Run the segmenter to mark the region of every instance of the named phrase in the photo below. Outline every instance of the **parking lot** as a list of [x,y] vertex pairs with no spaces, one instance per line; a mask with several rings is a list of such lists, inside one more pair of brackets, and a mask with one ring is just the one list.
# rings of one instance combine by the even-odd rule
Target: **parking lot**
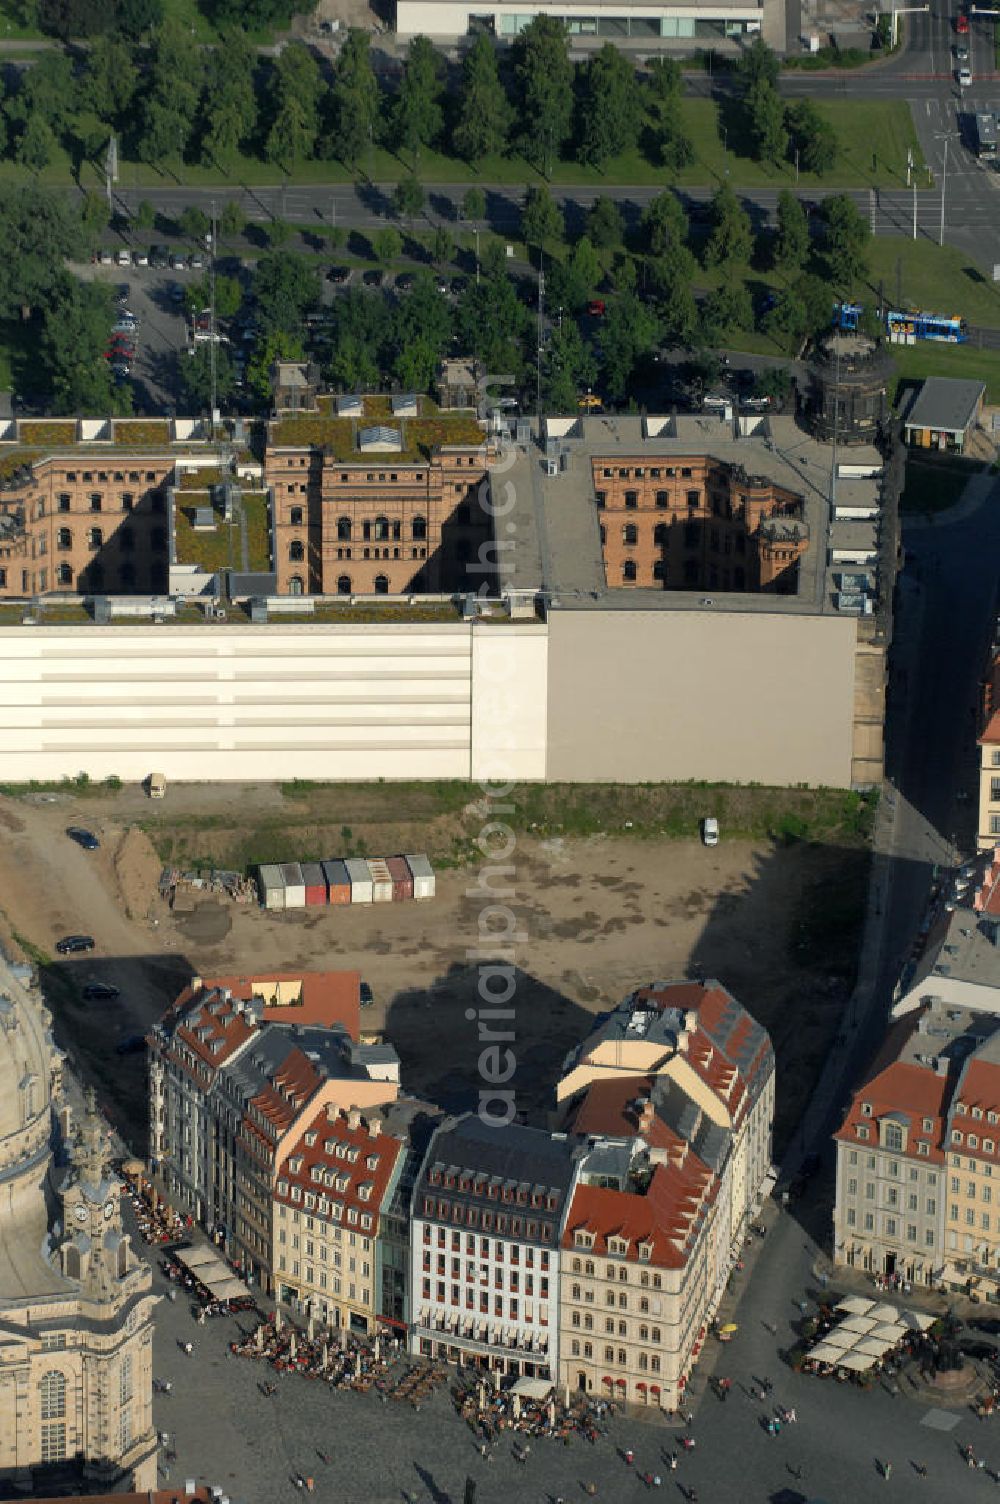
[[128,306],[138,321],[135,340],[136,352],[131,374],[136,412],[153,415],[174,415],[178,406],[177,361],[185,350],[186,328],[183,302],[171,295],[176,284],[184,286],[205,274],[197,271],[178,271],[150,267],[124,267],[95,263],[73,268],[76,274],[85,279],[105,282],[114,289],[127,286],[129,290]]

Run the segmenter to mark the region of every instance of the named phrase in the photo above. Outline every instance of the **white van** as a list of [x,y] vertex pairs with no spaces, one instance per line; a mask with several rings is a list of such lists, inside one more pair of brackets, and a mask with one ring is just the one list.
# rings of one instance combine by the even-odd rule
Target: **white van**
[[701,823],[701,836],[703,844],[710,847],[718,845],[720,837],[719,824],[716,817],[704,817]]

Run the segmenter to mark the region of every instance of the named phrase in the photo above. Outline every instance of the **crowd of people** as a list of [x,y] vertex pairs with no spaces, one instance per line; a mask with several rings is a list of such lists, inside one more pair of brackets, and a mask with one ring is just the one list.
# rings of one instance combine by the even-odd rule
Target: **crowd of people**
[[[295,1373],[309,1379],[319,1379],[338,1389],[348,1388],[361,1392],[373,1390],[386,1400],[395,1397],[399,1384],[391,1379],[390,1368],[400,1354],[401,1345],[397,1337],[379,1333],[371,1340],[342,1331],[314,1336],[305,1335],[292,1325],[270,1314],[253,1331],[230,1344],[230,1354],[265,1362],[275,1372],[281,1374]],[[444,1370],[430,1380],[421,1369],[421,1384],[414,1382],[401,1397],[413,1400],[417,1404],[436,1382],[444,1382]],[[272,1394],[277,1392],[274,1385],[264,1384],[261,1392]]]
[[614,1411],[613,1405],[606,1400],[579,1395],[570,1406],[559,1401],[553,1388],[546,1394],[524,1395],[515,1389],[496,1389],[488,1375],[467,1369],[462,1371],[453,1392],[457,1407],[474,1432],[484,1456],[510,1431],[538,1438],[546,1437],[568,1442],[575,1433],[593,1443],[607,1431],[607,1420]]
[[175,1243],[188,1234],[192,1226],[192,1219],[181,1214],[168,1205],[143,1172],[126,1161],[120,1172],[127,1187],[127,1193],[132,1204],[140,1235],[147,1244],[155,1246]]

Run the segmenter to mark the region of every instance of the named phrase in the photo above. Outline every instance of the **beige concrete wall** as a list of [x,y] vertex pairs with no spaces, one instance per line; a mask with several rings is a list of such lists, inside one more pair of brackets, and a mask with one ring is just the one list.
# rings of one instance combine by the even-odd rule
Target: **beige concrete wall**
[[851,784],[856,628],[853,618],[771,613],[758,609],[741,614],[705,607],[703,611],[553,611],[549,618],[548,725],[547,778],[553,781],[682,781],[691,779],[781,785],[806,784],[845,787]]

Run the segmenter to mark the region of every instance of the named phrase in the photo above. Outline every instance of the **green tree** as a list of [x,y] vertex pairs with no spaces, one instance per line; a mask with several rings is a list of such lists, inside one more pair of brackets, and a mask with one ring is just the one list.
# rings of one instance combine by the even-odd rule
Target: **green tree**
[[167,160],[183,158],[193,133],[204,74],[203,56],[199,49],[192,47],[189,32],[174,16],[168,16],[158,28],[153,41],[142,101],[137,149],[142,160],[154,164]]
[[65,40],[101,34],[110,30],[113,23],[113,8],[111,0],[38,0],[37,9],[38,25],[42,31]]
[[163,0],[117,0],[115,7],[115,23],[117,30],[133,43],[152,32],[161,24],[163,17]]
[[26,130],[33,123],[46,125],[54,135],[62,134],[77,106],[78,89],[69,57],[62,52],[53,50],[43,53],[39,60],[21,71],[17,92],[6,101],[5,110],[11,125]]
[[649,135],[655,143],[656,153],[663,166],[678,172],[694,160],[694,146],[684,124],[682,109],[683,74],[678,62],[672,58],[653,57],[648,60],[646,78],[646,97]]
[[624,237],[624,224],[621,212],[615,202],[606,197],[597,197],[587,216],[587,234],[593,245],[600,249],[617,249],[622,245]]
[[791,372],[785,367],[770,367],[757,373],[753,387],[754,395],[773,398],[778,405],[783,405],[790,393],[793,384]]
[[79,103],[82,108],[91,110],[98,118],[110,125],[115,125],[127,119],[137,88],[139,75],[131,45],[119,36],[95,36],[86,54],[84,71],[79,90]]
[[531,314],[518,297],[513,283],[502,268],[497,274],[484,276],[479,283],[471,283],[460,299],[456,312],[456,327],[461,348],[474,354],[490,372],[519,376],[523,365],[522,341],[531,323]]
[[836,163],[839,152],[839,145],[836,132],[830,121],[822,115],[812,100],[804,99],[793,102],[786,111],[786,123],[790,138],[790,148],[793,158],[798,154],[799,165],[803,170],[821,175],[832,169]]
[[680,201],[674,192],[665,190],[648,203],[642,215],[641,229],[645,246],[653,256],[662,256],[669,246],[686,244],[689,231],[688,219]]
[[410,153],[415,164],[422,148],[431,146],[440,134],[443,122],[442,93],[440,78],[440,56],[426,37],[416,36],[410,42],[393,114],[394,133],[397,145]]
[[763,42],[762,38],[758,35],[749,47],[744,50],[737,65],[737,75],[746,93],[762,82],[776,88],[780,72],[780,63],[775,53]]
[[738,282],[730,282],[709,294],[702,307],[702,320],[706,335],[710,343],[718,343],[720,335],[730,330],[750,331],[754,326],[754,311],[751,297],[745,286]]
[[331,96],[332,132],[327,154],[339,157],[350,169],[356,167],[363,154],[382,135],[383,96],[371,62],[369,33],[358,28],[351,28],[335,65]]
[[[791,341],[798,342],[808,330],[808,314],[805,302],[794,288],[788,288],[780,292],[775,302],[765,315],[763,322],[763,331],[780,344],[787,344]],[[829,297],[825,302],[829,310]]]
[[520,150],[529,162],[549,177],[554,162],[572,135],[574,103],[574,71],[568,55],[565,25],[557,18],[543,14],[537,16],[517,37],[513,46],[516,119],[518,123]]
[[432,239],[431,248],[431,254],[435,264],[443,267],[451,261],[454,255],[455,247],[453,237],[444,225],[438,225],[435,229]]
[[274,66],[270,91],[272,123],[265,142],[265,155],[269,161],[280,163],[291,170],[300,161],[313,155],[319,128],[319,103],[323,85],[318,64],[306,46],[300,42],[292,42],[283,49]]
[[403,240],[398,230],[391,226],[386,226],[375,233],[371,238],[371,246],[376,259],[384,266],[400,257],[403,247]]
[[331,313],[330,356],[325,375],[334,384],[348,390],[376,389],[387,376],[393,358],[392,325],[388,302],[382,294],[359,289],[351,289],[335,301]]
[[304,358],[304,345],[300,335],[281,328],[271,328],[263,333],[255,344],[253,353],[246,367],[246,387],[260,402],[268,402],[271,396],[271,370],[276,360],[300,360]]
[[229,200],[223,207],[220,222],[222,234],[230,238],[241,236],[246,227],[246,215],[240,203],[234,200]]
[[275,250],[287,244],[295,232],[294,226],[280,217],[274,216],[264,229],[269,248]]
[[406,219],[409,224],[423,210],[425,198],[424,189],[416,177],[411,174],[397,185],[393,192],[393,207],[397,216]]
[[825,236],[824,249],[831,277],[839,289],[846,291],[863,276],[867,268],[867,250],[872,236],[868,222],[845,193],[825,199],[822,206]]
[[827,332],[830,326],[831,312],[831,289],[829,283],[825,278],[812,274],[803,274],[794,281],[793,290],[804,306],[806,313],[805,332],[816,335]]
[[252,284],[252,292],[261,329],[267,334],[276,331],[298,336],[308,313],[319,304],[321,291],[318,273],[306,258],[294,252],[270,252],[258,261]]
[[606,391],[611,400],[620,401],[628,394],[639,361],[654,350],[660,338],[661,330],[659,319],[651,307],[629,291],[616,296],[609,306],[604,320],[601,339],[603,368]]
[[257,121],[255,82],[257,59],[256,50],[241,30],[227,30],[220,38],[220,45],[209,54],[206,85],[204,92],[201,155],[203,161],[227,169],[236,161],[241,149],[254,133]]
[[741,207],[735,194],[727,183],[717,189],[711,201],[711,231],[705,247],[705,265],[710,266],[725,266],[734,263],[745,263],[749,261],[753,250],[753,236],[749,217]]
[[[197,345],[192,352],[183,352],[178,355],[178,376],[187,406],[191,411],[204,411],[210,409],[213,394],[212,381],[212,359],[210,346],[206,341]],[[235,389],[235,373],[230,355],[225,345],[219,344],[216,348],[215,373],[215,400],[223,404],[232,394]]]
[[43,309],[38,352],[43,381],[50,394],[51,408],[57,413],[106,412],[115,410],[115,400],[110,370],[103,356],[108,343],[114,315],[111,288],[102,282],[83,283],[66,272],[59,272],[49,289]]
[[506,152],[512,120],[512,110],[499,76],[493,43],[485,33],[480,33],[463,61],[462,80],[459,92],[458,114],[452,137],[453,150],[462,158],[471,162]]
[[675,59],[655,54],[647,60],[646,71],[646,87],[653,100],[659,103],[676,99],[682,95],[684,76],[680,63]]
[[84,243],[91,250],[98,246],[102,233],[108,228],[111,218],[111,210],[105,195],[89,189],[84,195],[80,207],[80,220]]
[[694,257],[685,246],[671,245],[650,265],[650,284],[661,320],[663,340],[676,345],[690,345],[694,340],[699,320],[698,307],[693,293],[692,282],[695,269]]
[[808,257],[810,245],[808,222],[805,211],[798,197],[788,189],[783,189],[779,194],[777,205],[777,230],[774,242],[774,262],[776,266],[787,271],[800,269]]
[[56,138],[50,125],[40,116],[32,116],[28,121],[18,140],[15,151],[16,158],[23,165],[34,171],[41,171],[51,162],[57,147]]
[[144,199],[139,202],[135,213],[134,222],[137,229],[148,230],[152,229],[156,221],[156,211],[154,205],[148,200]]
[[434,279],[429,272],[421,271],[415,275],[410,294],[400,303],[394,322],[393,374],[402,385],[417,390],[428,390],[442,356],[449,348],[452,331],[452,315],[449,303],[438,294]]
[[528,245],[543,250],[547,243],[564,239],[565,229],[562,213],[554,202],[547,186],[543,184],[527,186],[521,217],[521,232]]
[[479,187],[470,187],[464,194],[462,206],[462,217],[469,221],[480,221],[485,218],[486,210],[486,200],[485,193]]
[[592,346],[583,336],[576,322],[567,318],[552,330],[546,353],[544,376],[544,404],[549,413],[576,413],[579,395],[597,383],[598,367]]
[[179,219],[179,226],[183,234],[193,239],[202,240],[211,229],[211,221],[208,215],[198,206],[189,204],[183,210]]
[[757,160],[777,164],[784,159],[788,145],[788,134],[785,127],[785,107],[774,86],[761,80],[748,93],[746,103],[750,137],[753,153]]
[[[221,320],[232,318],[238,311],[242,302],[242,289],[237,278],[218,274],[215,279],[215,309],[217,318]],[[207,277],[185,285],[185,305],[189,313],[197,313],[209,306],[211,299],[211,287]]]
[[627,56],[609,41],[583,68],[581,81],[578,136],[581,161],[600,167],[609,159],[633,148],[636,143],[642,118],[642,104],[634,69]]

